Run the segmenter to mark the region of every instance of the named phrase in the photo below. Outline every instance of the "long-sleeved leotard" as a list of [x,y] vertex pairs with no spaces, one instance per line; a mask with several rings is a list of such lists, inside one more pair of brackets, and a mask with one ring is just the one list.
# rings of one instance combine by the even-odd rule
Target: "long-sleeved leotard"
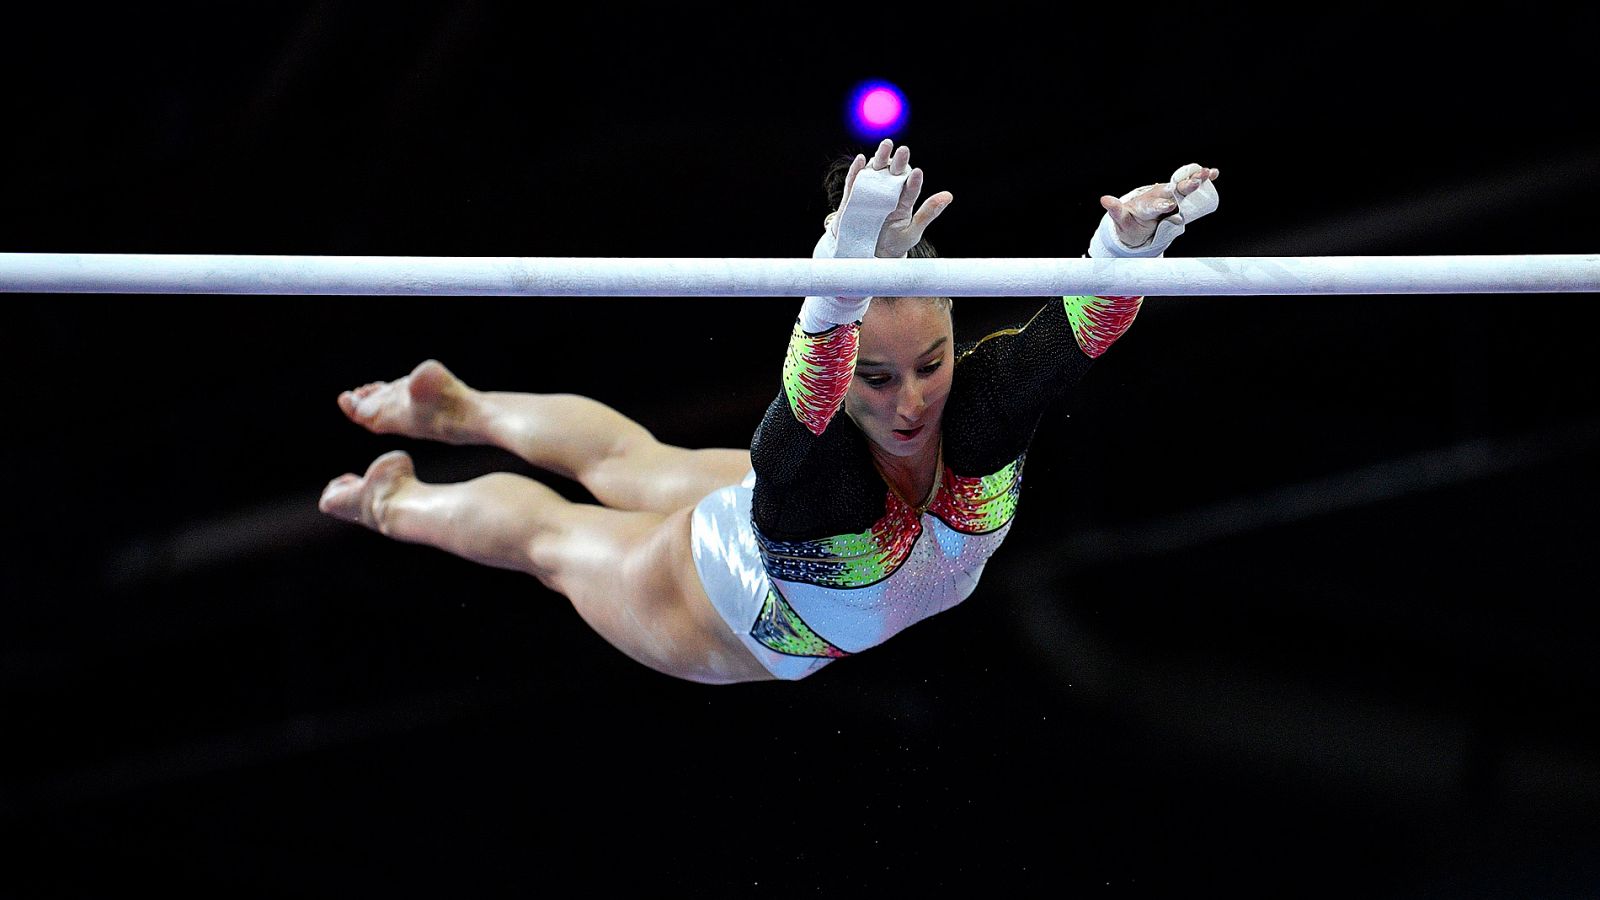
[[857,323],[841,324],[819,334],[807,333],[798,321],[792,334],[781,389],[757,430],[751,450],[756,475],[752,508],[755,536],[771,585],[757,615],[744,626],[757,644],[783,656],[815,659],[816,665],[872,647],[917,621],[956,605],[973,591],[986,561],[1006,536],[1017,507],[1027,447],[1045,409],[1080,379],[1092,362],[1129,327],[1141,303],[1136,297],[1067,297],[1048,302],[1026,326],[994,333],[957,357],[942,423],[942,459],[933,494],[920,503],[899,497],[878,472],[863,433],[839,411],[855,365]]
[[[697,506],[692,521],[692,553],[708,597],[730,627],[776,678],[801,679],[834,659],[872,647],[919,620],[953,606],[972,593],[986,562],[1007,535],[1017,509],[1026,451],[1042,415],[1132,323],[1142,300],[1137,297],[1068,297],[1050,301],[1026,326],[993,334],[957,357],[942,420],[941,457],[933,492],[921,501],[900,498],[877,471],[866,436],[846,417],[838,415],[853,375],[863,300],[812,297],[803,305],[785,359],[782,387],[755,435],[751,450],[754,470],[741,484],[714,491]],[[885,217],[901,194],[899,177],[862,170],[853,193],[813,255],[871,257]],[[1204,178],[1196,190],[1177,197],[1177,213],[1164,216],[1152,236],[1138,246],[1125,245],[1109,214],[1103,217],[1089,247],[1090,257],[1157,257],[1190,223],[1218,207],[1214,189]],[[1192,163],[1174,172],[1168,191],[1202,168]],[[1126,204],[1160,185],[1148,185],[1120,198]]]

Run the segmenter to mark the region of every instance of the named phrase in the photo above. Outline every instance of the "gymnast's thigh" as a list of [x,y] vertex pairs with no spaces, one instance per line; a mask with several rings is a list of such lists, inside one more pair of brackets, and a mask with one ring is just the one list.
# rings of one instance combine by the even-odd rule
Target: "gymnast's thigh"
[[643,529],[645,514],[598,509],[615,517],[622,528],[614,535],[597,534],[591,547],[574,549],[571,567],[562,573],[554,586],[565,594],[585,621],[609,642],[636,661],[673,676],[706,683],[730,683],[773,678],[730,629],[705,594],[692,557],[690,524],[693,508],[688,506]]
[[689,449],[663,444],[654,444],[640,451],[647,458],[628,460],[648,477],[641,508],[667,514],[695,505],[714,490],[741,482],[752,468],[748,449]]

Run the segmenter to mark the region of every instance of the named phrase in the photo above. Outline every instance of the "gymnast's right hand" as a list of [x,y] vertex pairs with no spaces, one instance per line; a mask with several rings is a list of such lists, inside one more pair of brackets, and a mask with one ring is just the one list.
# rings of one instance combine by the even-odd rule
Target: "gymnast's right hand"
[[[927,228],[954,199],[950,191],[942,191],[930,197],[912,213],[923,186],[924,175],[920,168],[913,168],[903,185],[897,207],[887,217],[879,233],[874,255],[881,258],[903,258],[916,245]],[[905,173],[909,164],[909,148],[905,146],[895,149],[891,139],[883,139],[870,161],[859,153],[847,173],[841,208],[847,203],[856,179],[866,167],[898,176]],[[830,217],[829,228],[834,228],[834,217]]]

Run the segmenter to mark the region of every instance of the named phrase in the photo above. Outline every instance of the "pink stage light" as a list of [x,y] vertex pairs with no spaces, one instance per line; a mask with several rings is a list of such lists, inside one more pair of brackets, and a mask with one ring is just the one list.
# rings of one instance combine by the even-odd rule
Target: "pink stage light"
[[850,105],[850,120],[854,131],[863,139],[876,139],[891,135],[903,129],[908,119],[908,106],[902,92],[887,82],[875,81],[859,85],[853,93]]

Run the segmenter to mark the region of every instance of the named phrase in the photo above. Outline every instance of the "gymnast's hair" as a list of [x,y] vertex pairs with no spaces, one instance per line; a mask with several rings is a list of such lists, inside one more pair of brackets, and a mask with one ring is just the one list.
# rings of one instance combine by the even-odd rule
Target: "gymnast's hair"
[[[854,159],[854,154],[840,156],[835,159],[826,171],[823,181],[823,187],[832,211],[824,222],[831,222],[831,218],[839,209],[843,196],[845,182]],[[934,246],[925,238],[921,238],[908,253],[908,258],[916,259],[927,258],[938,258]],[[948,311],[953,308],[953,300],[949,297],[926,297]],[[875,297],[874,301],[890,303],[903,299],[899,297]]]

